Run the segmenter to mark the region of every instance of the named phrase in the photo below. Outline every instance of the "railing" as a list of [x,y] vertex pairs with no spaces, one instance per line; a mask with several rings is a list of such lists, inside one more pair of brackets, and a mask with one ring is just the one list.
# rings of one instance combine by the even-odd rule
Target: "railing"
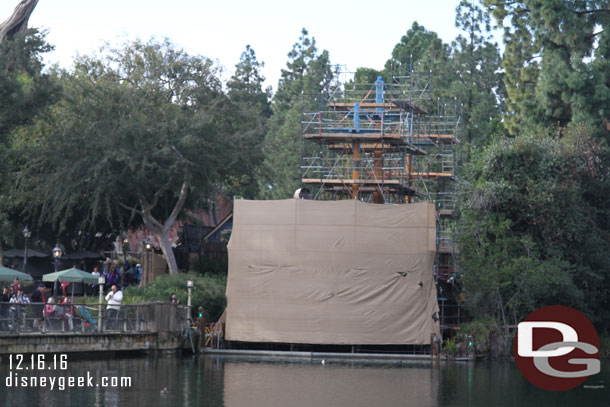
[[118,310],[108,308],[108,304],[54,304],[52,312],[46,313],[47,304],[39,303],[24,304],[12,303],[0,303],[0,334],[59,333],[136,333],[171,332],[184,332],[189,325],[188,314],[189,310],[187,306],[172,304],[165,302],[153,302],[136,304],[122,304]]

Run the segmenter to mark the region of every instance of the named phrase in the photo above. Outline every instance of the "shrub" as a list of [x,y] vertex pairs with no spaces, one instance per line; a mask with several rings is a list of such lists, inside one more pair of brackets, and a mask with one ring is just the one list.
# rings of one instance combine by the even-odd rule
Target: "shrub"
[[443,347],[443,352],[447,354],[455,357],[458,351],[458,343],[452,338],[448,338],[450,339],[445,340]]
[[192,290],[192,307],[194,315],[200,306],[203,307],[206,321],[216,321],[220,317],[226,306],[226,298],[225,294],[226,286],[226,275],[209,274],[203,275],[191,272],[187,273],[180,273],[176,275],[167,275],[158,277],[146,287],[126,287],[124,294],[124,303],[134,303],[152,301],[167,301],[172,293],[175,293],[181,304],[187,305],[187,292],[186,283],[188,279],[193,280],[194,286]]

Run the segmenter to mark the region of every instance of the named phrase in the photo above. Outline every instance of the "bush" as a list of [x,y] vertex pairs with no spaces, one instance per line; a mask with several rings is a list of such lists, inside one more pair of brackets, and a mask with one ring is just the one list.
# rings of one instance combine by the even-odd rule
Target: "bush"
[[452,338],[448,338],[450,339],[445,340],[443,347],[443,352],[449,356],[451,356],[455,357],[458,351],[459,346],[457,342]]
[[490,341],[491,336],[495,337],[497,341],[503,343],[511,338],[504,338],[504,333],[500,325],[491,315],[479,317],[470,322],[462,324],[461,331],[465,336],[472,336],[477,355],[479,355],[488,353],[492,351]]
[[171,294],[175,292],[180,304],[187,305],[187,292],[186,283],[188,279],[193,280],[194,286],[192,292],[192,307],[194,315],[200,305],[204,310],[205,320],[209,322],[218,320],[226,306],[226,298],[225,294],[226,286],[226,275],[211,275],[209,274],[203,275],[191,272],[187,273],[180,273],[176,275],[168,275],[158,277],[146,287],[127,287],[124,292],[124,304],[152,301],[168,301]]

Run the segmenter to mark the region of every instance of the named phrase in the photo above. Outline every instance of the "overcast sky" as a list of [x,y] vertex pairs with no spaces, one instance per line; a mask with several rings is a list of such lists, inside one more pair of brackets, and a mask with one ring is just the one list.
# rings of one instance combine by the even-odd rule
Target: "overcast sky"
[[[268,85],[276,88],[281,69],[285,67],[288,52],[299,37],[304,26],[316,40],[319,48],[329,50],[332,64],[342,64],[352,71],[359,67],[382,68],[395,45],[415,21],[434,31],[446,42],[453,40],[458,33],[454,23],[456,7],[460,0],[388,0],[379,2],[355,0],[323,0],[295,1],[263,0],[253,1],[241,0],[215,1],[203,0],[106,0],[102,1],[70,0],[40,0],[30,19],[30,26],[47,29],[49,33],[47,39],[56,49],[45,58],[50,63],[57,63],[69,69],[76,54],[88,54],[99,48],[104,42],[121,43],[126,39],[138,38],[145,41],[153,37],[162,38],[167,37],[191,54],[201,55],[217,60],[225,69],[225,80],[230,75],[246,45],[250,44],[255,51],[259,60],[265,63],[264,73]],[[20,0],[0,0],[0,22],[9,17]]]

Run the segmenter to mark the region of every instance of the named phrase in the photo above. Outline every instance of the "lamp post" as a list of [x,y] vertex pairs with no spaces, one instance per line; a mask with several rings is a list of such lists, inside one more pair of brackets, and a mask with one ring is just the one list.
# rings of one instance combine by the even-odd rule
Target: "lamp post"
[[194,285],[194,284],[192,280],[188,280],[187,283],[187,293],[188,291],[187,304],[188,310],[187,319],[189,323],[189,327],[191,324],[191,309],[192,289]]
[[152,249],[152,245],[149,241],[145,244],[146,254],[146,277],[145,281],[146,283],[146,287],[149,283],[149,281],[150,275],[149,277],[150,271],[150,256]]
[[28,227],[27,225],[26,225],[23,230],[23,234],[25,241],[24,253],[23,268],[22,272],[24,273],[28,272],[26,270],[28,254],[28,240],[31,236],[31,232]]
[[[54,267],[56,273],[58,270],[58,262],[61,257],[64,251],[60,248],[59,243],[56,243],[56,246],[52,249],[52,253],[54,260]],[[53,294],[54,298],[57,294],[57,280],[55,280],[54,285],[54,289]]]
[[123,239],[123,247],[124,263],[126,263],[127,259],[127,253],[128,245],[129,241],[127,237]]
[[98,312],[98,333],[101,333],[102,329],[102,324],[103,320],[102,315],[103,291],[103,287],[105,283],[105,277],[103,276],[99,276],[98,279],[99,291]]

